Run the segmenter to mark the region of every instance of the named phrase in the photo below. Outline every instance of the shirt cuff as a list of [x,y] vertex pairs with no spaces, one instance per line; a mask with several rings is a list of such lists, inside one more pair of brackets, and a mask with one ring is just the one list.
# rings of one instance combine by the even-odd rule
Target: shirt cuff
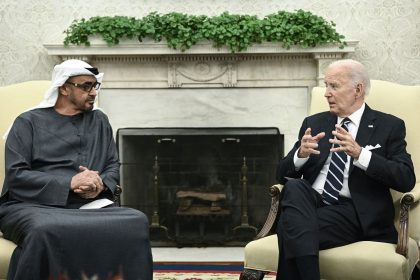
[[294,157],[294,161],[295,169],[296,171],[300,170],[301,167],[308,161],[309,157],[303,158],[299,158],[298,155],[299,149],[295,152]]
[[362,150],[360,154],[359,159],[354,159],[353,164],[363,170],[366,171],[369,165],[372,154],[372,152],[364,148],[362,148]]

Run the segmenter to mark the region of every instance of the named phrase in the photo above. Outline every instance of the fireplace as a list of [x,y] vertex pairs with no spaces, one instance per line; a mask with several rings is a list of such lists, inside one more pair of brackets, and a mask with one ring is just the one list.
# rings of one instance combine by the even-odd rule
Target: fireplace
[[117,137],[120,154],[122,177],[121,181],[124,188],[122,196],[122,204],[143,211],[152,223],[151,238],[154,245],[163,245],[174,244],[178,246],[199,245],[238,245],[250,240],[255,236],[257,229],[262,227],[269,209],[270,200],[266,188],[275,182],[275,168],[279,159],[283,154],[283,136],[276,127],[240,128],[236,127],[224,128],[187,128],[123,128],[118,130]]
[[[294,47],[285,50],[275,43],[258,44],[241,53],[234,54],[225,48],[218,49],[205,42],[197,45],[184,52],[169,49],[164,42],[121,42],[118,46],[108,47],[104,42],[93,40],[90,47],[80,46],[63,47],[61,43],[45,45],[50,55],[59,56],[62,60],[74,58],[85,60],[105,73],[99,97],[99,105],[107,114],[116,137],[122,162],[122,183],[124,190],[122,197],[124,204],[144,211],[150,219],[153,245],[172,246],[218,244],[230,245],[239,244],[255,236],[255,230],[260,228],[268,209],[268,187],[275,182],[275,166],[284,151],[288,151],[297,139],[297,133],[303,119],[307,115],[309,94],[313,86],[322,84],[324,68],[332,61],[343,58],[354,51],[357,42],[351,42],[343,49],[333,46],[323,46],[305,49]],[[247,196],[244,203],[240,197],[244,192]]]

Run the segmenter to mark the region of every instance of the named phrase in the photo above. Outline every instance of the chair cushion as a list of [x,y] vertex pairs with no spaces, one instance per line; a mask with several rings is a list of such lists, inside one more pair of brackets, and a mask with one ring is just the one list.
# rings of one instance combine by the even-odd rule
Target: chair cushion
[[1,236],[2,234],[0,233],[0,249],[1,247],[0,254],[0,280],[6,279],[11,256],[13,252],[17,245],[10,241],[5,239]]
[[[346,280],[358,279],[407,280],[415,266],[419,257],[419,251],[416,243],[413,239],[409,239],[409,248],[410,262],[404,257],[396,253],[396,245],[387,243],[367,241],[358,242],[344,246],[320,251],[320,264],[321,276],[323,279]],[[278,255],[277,235],[270,235],[270,236],[248,243],[245,249],[245,259],[244,268],[259,270],[273,272],[277,271]]]
[[258,270],[270,272],[276,272],[278,263],[278,246],[277,235],[272,235],[250,242],[247,244],[244,250],[244,266],[245,268]]
[[366,279],[397,280],[408,280],[419,258],[419,251],[416,243],[413,239],[409,239],[409,258],[407,259],[401,255],[396,253],[396,245],[388,243],[367,241],[358,242],[348,245],[331,249],[320,251],[320,265],[321,275],[323,279],[346,280]]

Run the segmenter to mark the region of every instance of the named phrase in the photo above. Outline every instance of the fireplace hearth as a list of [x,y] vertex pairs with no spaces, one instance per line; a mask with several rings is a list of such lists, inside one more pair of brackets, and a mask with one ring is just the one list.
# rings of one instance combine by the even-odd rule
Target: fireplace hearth
[[151,239],[154,246],[171,246],[243,245],[255,236],[258,228],[262,227],[270,205],[270,199],[267,193],[269,186],[275,182],[275,168],[279,158],[283,156],[283,137],[277,128],[237,128],[126,128],[117,130],[117,139],[121,163],[121,180],[123,187],[122,204],[143,211],[151,222]]

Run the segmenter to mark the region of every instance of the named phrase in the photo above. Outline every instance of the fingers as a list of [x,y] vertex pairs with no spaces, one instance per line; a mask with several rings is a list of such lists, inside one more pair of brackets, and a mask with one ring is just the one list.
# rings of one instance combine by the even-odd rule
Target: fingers
[[[332,133],[334,136],[334,138],[333,139],[329,139],[329,142],[334,145],[337,145],[337,147],[334,147],[330,149],[330,151],[335,152],[344,151],[344,147],[349,139],[352,139],[351,135],[344,129],[341,126],[337,125],[336,126],[336,130],[332,131]],[[347,137],[350,136],[350,138]]]
[[348,132],[348,130],[347,130],[342,126],[340,124],[336,124],[335,127],[337,131],[344,132]]
[[84,198],[94,198],[98,196],[103,190],[104,189],[103,187],[99,189],[94,189],[89,186],[81,186],[73,191],[81,197]]
[[80,193],[89,192],[94,192],[96,190],[96,186],[93,184],[89,185],[83,185],[78,187],[78,188],[74,191],[79,190]]
[[92,178],[91,191],[95,192],[96,191],[102,187],[103,189],[102,184],[102,180],[99,175],[95,174],[94,174]]
[[336,137],[333,139],[329,139],[330,143],[341,145],[342,142],[348,141],[352,141],[353,139],[353,138],[349,132],[340,126],[338,125],[336,125],[336,130],[332,131],[332,134]]
[[88,168],[83,166],[79,166],[79,171],[82,172],[88,170]]
[[314,138],[315,141],[319,142],[319,140],[321,140],[324,136],[325,138],[325,132],[320,132],[322,133],[318,133]]
[[305,133],[302,138],[301,141],[303,143],[310,142],[312,138],[311,133],[311,128],[308,128],[305,132]]
[[338,125],[336,125],[336,130],[331,133],[335,136],[333,139],[329,139],[329,142],[335,145],[329,150],[332,152],[344,152],[351,157],[357,159],[360,155],[361,151],[361,147],[360,146],[355,140],[349,132],[342,127]]
[[101,178],[98,171],[89,170],[86,166],[79,166],[79,172],[72,178],[70,187],[73,192],[77,194],[83,198],[93,198],[97,197],[99,193],[100,193],[104,190],[104,186]]
[[104,188],[103,184],[102,179],[99,174],[99,172],[90,170],[83,166],[79,166],[79,171],[81,171],[74,176],[73,177],[71,183],[71,188],[74,192],[77,188],[78,189],[77,193],[92,192],[97,192],[97,191],[101,192]]
[[87,199],[91,198],[95,198],[100,192],[76,192],[75,190],[75,194],[76,193],[81,197]]
[[97,171],[90,170],[86,167],[82,166],[79,166],[79,171],[82,172],[86,171],[93,172],[99,174],[99,172]]
[[104,187],[103,188],[103,183],[101,178],[98,176],[95,177],[87,178],[87,180],[84,180],[85,184],[86,185],[81,185],[77,188],[85,192],[95,192],[98,190],[102,191]]
[[318,144],[319,140],[323,138],[326,134],[323,132],[321,132],[314,136],[311,135],[311,128],[307,128],[301,140],[301,145],[298,154],[299,157],[303,158],[307,157],[311,154],[320,154],[320,152],[318,149]]
[[[330,143],[338,146],[330,149],[331,152],[338,152],[343,151],[352,157],[357,158],[360,156],[361,148],[358,144],[353,138],[349,132],[339,125],[336,125],[336,130],[333,131],[334,138],[329,140]],[[302,158],[306,158],[312,154],[320,154],[320,151],[318,149],[318,143],[321,139],[325,137],[325,132],[321,132],[312,137],[311,132],[312,134],[311,128],[307,128],[301,140],[301,145],[298,152],[298,157]]]
[[317,150],[318,146],[318,142],[316,141],[310,140],[312,141],[309,141],[305,143],[304,144],[304,148],[308,150],[311,153],[319,154],[319,151]]

